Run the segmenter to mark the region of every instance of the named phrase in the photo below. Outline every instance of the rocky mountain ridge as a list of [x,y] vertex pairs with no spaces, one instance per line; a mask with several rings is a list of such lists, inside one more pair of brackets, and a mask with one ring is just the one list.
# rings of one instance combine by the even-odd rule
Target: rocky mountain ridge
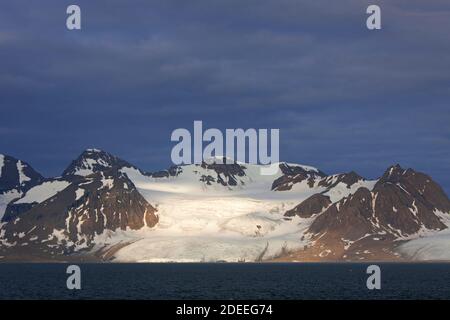
[[269,177],[260,175],[258,165],[212,161],[186,166],[174,166],[164,171],[147,173],[119,158],[101,150],[87,149],[65,169],[61,177],[45,178],[25,162],[8,156],[0,157],[0,260],[22,260],[38,256],[45,260],[79,257],[104,257],[119,261],[196,261],[197,257],[209,255],[211,260],[222,260],[327,261],[393,260],[409,259],[401,250],[404,243],[432,235],[446,233],[450,224],[450,201],[441,187],[425,174],[391,165],[378,180],[367,180],[353,172],[329,175],[313,167],[280,162],[278,174]]

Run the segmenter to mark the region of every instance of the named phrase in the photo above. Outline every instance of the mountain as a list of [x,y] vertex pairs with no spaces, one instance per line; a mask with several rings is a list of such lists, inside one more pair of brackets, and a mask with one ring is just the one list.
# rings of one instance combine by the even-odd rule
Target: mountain
[[97,149],[87,149],[65,169],[62,175],[63,177],[84,176],[110,169],[116,170],[125,167],[135,167],[127,162],[119,158],[104,151]]
[[[368,180],[354,172],[329,175],[314,167],[282,162],[278,164],[279,172],[271,176],[261,174],[261,166],[216,158],[208,159],[200,164],[173,166],[166,170],[148,173],[113,155],[97,149],[88,149],[69,165],[61,177],[44,178],[23,161],[15,160],[16,170],[2,171],[1,181],[9,181],[7,192],[16,191],[12,196],[3,198],[4,213],[0,226],[0,261],[40,261],[65,260],[138,262],[197,261],[349,261],[374,260],[397,261],[416,259],[450,259],[450,252],[446,240],[450,240],[450,202],[444,191],[428,175],[396,165],[388,168],[378,180]],[[29,180],[15,179],[20,168]],[[427,255],[422,254],[430,245],[434,249]]]
[[[299,256],[314,258],[325,258],[333,260],[347,259],[351,260],[378,259],[387,255],[396,256],[395,248],[401,241],[420,237],[430,232],[438,232],[447,228],[445,216],[450,213],[450,201],[442,189],[428,176],[410,169],[403,169],[398,164],[389,168],[377,182],[372,190],[362,187],[353,194],[343,198],[339,201],[331,204],[322,198],[315,198],[306,200],[301,205],[310,201],[309,207],[322,212],[314,221],[309,228],[307,233],[311,236],[311,240],[316,245],[305,250]],[[304,212],[300,207],[299,212]]]
[[363,178],[353,171],[349,173],[339,174],[328,176],[321,174],[318,179],[310,180],[314,183],[309,184],[311,188],[315,185],[324,188],[324,190],[311,196],[290,210],[286,212],[285,216],[290,217],[296,215],[303,218],[307,218],[322,212],[332,204],[349,195],[354,193],[361,188],[365,188],[372,189],[377,181],[369,181]]
[[43,177],[37,172],[27,163],[23,161],[19,160],[7,155],[0,154],[0,192],[4,192],[9,191],[14,189],[23,192],[27,190],[38,183],[43,180]]
[[152,228],[158,221],[155,208],[148,203],[139,193],[131,181],[123,174],[118,174],[111,170],[100,172],[76,179],[64,189],[34,206],[26,212],[13,216],[8,217],[7,223],[4,229],[3,241],[9,245],[20,246],[27,246],[27,250],[47,250],[50,255],[65,254],[72,253],[81,249],[90,248],[95,244],[95,237],[108,231],[123,230],[138,230],[144,228]]
[[7,204],[2,221],[2,226],[0,244],[6,248],[14,247],[13,255],[40,255],[50,259],[63,255],[69,255],[84,249],[92,249],[95,245],[95,237],[119,230],[136,230],[154,227],[158,221],[157,210],[144,199],[127,176],[119,171],[123,166],[134,167],[124,161],[101,150],[88,149],[79,156],[64,172],[63,177],[36,180],[34,186],[19,194]]
[[20,197],[24,193],[31,188],[45,179],[27,163],[21,160],[19,160],[7,155],[0,154],[0,221],[1,221],[7,206],[9,202]]

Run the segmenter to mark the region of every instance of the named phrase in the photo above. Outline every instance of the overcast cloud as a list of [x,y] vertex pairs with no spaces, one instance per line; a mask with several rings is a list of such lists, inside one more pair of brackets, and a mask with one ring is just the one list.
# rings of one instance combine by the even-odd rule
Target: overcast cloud
[[[379,176],[391,164],[397,163],[429,173],[450,192],[450,2],[437,0],[427,1],[295,1],[291,0],[255,1],[230,0],[218,1],[56,1],[3,1],[0,5],[0,152],[24,159],[46,175],[59,175],[67,164],[88,146],[102,148],[150,171],[170,166],[170,131],[180,127],[191,128],[193,120],[203,120],[205,127],[230,128],[281,128],[281,159],[313,165],[328,173],[342,172],[352,170],[371,178]],[[74,2],[82,7],[82,31],[68,31],[65,27],[65,8]],[[366,7],[374,2],[382,7],[382,30],[372,32],[365,29]]]

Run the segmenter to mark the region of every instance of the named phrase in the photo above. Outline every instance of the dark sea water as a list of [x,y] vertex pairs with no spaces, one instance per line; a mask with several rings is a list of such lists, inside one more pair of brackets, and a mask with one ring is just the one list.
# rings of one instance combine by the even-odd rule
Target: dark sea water
[[0,299],[284,299],[450,299],[450,264],[378,264],[381,268],[381,290],[368,290],[366,286],[366,264],[227,264],[78,264],[81,268],[81,290],[72,291],[66,288],[66,264],[0,264]]

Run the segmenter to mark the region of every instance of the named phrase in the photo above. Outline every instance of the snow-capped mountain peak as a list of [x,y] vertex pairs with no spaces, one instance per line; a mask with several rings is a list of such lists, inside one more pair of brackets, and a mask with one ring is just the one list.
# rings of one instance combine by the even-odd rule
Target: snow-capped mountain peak
[[286,259],[303,261],[380,259],[387,260],[398,259],[397,243],[446,231],[450,225],[450,202],[444,191],[428,175],[395,165],[388,168],[379,180],[368,180],[354,172],[328,175],[314,167],[284,162],[278,162],[279,172],[272,176],[261,175],[261,165],[235,162],[216,157],[198,164],[173,166],[163,171],[146,173],[117,157],[98,149],[86,149],[65,171],[62,177],[38,180],[31,176],[29,164],[6,156],[0,156],[0,184],[18,187],[0,195],[0,256],[6,256],[9,251],[16,255],[33,250],[45,257],[59,257],[81,250],[92,257],[122,261],[258,261],[282,256]]
[[42,175],[37,172],[27,163],[23,161],[7,155],[1,154],[0,157],[0,193],[3,191],[7,191],[13,189],[27,190],[43,179]]
[[44,180],[43,176],[37,172],[27,163],[23,161],[7,155],[0,154],[0,222],[2,219],[8,204],[13,201],[21,197],[24,193]]
[[86,150],[64,170],[63,177],[72,176],[87,176],[100,171],[108,169],[119,169],[123,167],[133,167],[132,165],[125,161],[111,154],[101,150],[91,148]]

